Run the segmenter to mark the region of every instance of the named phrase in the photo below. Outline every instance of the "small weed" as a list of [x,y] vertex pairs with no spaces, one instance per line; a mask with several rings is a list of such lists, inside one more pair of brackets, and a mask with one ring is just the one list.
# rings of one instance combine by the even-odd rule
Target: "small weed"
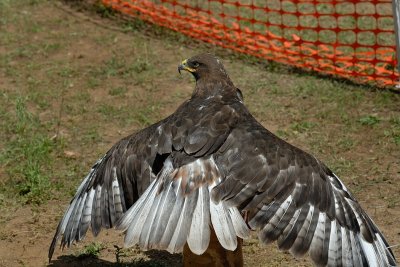
[[77,256],[80,258],[89,258],[87,257],[97,258],[102,250],[106,248],[106,246],[101,243],[95,242],[85,246],[83,250],[79,252]]
[[361,117],[358,121],[363,125],[366,125],[371,126],[375,125],[380,122],[380,119],[378,117],[370,115],[366,115],[368,116]]

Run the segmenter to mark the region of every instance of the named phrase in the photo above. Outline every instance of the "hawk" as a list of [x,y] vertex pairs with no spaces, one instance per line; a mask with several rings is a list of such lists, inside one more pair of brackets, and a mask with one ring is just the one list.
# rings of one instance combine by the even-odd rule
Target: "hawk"
[[179,106],[175,113],[148,127],[117,142],[92,168],[79,187],[57,228],[48,253],[50,261],[57,243],[61,237],[61,247],[70,246],[73,242],[82,240],[90,227],[95,236],[104,228],[114,227],[125,232],[124,244],[129,247],[137,243],[142,250],[153,249],[166,250],[172,253],[184,252],[184,266],[242,266],[241,243],[253,230],[258,231],[259,241],[266,244],[276,241],[279,249],[288,251],[296,257],[308,253],[314,263],[318,266],[396,266],[396,260],[383,235],[340,179],[323,163],[311,155],[280,139],[262,126],[250,113],[244,104],[241,91],[234,85],[220,60],[210,54],[202,54],[183,61],[178,68],[192,74],[197,81],[191,98]]

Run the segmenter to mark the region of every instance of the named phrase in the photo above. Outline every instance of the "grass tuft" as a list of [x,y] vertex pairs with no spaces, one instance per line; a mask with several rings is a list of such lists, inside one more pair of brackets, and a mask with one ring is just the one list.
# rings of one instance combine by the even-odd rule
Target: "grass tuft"
[[368,115],[363,117],[362,117],[358,120],[362,125],[366,125],[371,126],[378,124],[380,121],[380,119],[378,117],[370,115]]

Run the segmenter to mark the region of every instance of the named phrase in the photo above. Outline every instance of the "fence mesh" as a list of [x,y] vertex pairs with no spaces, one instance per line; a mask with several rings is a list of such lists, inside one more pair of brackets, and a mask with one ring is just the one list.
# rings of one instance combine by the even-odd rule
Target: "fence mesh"
[[225,0],[102,0],[105,5],[126,14],[178,31],[195,38],[244,53],[298,67],[347,78],[358,83],[371,83],[381,86],[393,86],[399,83],[399,73],[397,69],[394,24],[391,0],[370,0],[366,1],[352,0]]

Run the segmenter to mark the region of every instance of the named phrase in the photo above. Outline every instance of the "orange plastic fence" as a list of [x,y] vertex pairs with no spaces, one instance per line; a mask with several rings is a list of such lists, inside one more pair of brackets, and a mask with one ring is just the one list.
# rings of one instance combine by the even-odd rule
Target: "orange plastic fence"
[[393,86],[399,83],[399,74],[397,68],[394,25],[391,0],[371,0],[365,1],[345,0],[182,0],[102,0],[105,5],[121,12],[183,33],[196,38],[224,47],[248,54],[290,65],[347,78],[360,83],[371,83],[381,86]]

